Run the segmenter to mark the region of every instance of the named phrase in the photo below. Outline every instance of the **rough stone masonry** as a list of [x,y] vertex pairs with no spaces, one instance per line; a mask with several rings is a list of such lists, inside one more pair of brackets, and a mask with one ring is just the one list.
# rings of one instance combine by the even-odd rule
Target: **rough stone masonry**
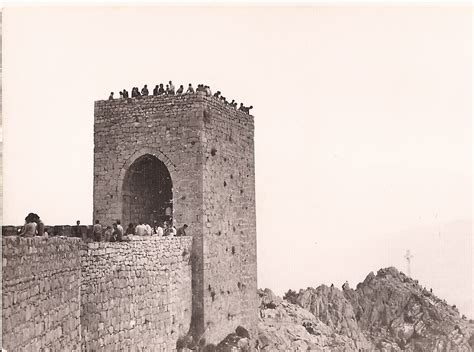
[[[253,117],[235,109],[212,97],[197,95],[157,96],[96,102],[94,134],[94,218],[106,225],[119,218],[126,227],[129,222],[174,220],[178,226],[188,223],[187,237],[132,238],[130,242],[108,243],[86,243],[77,238],[59,237],[18,238],[15,231],[6,231],[2,245],[3,262],[2,300],[2,346],[15,351],[43,350],[48,351],[140,350],[169,351],[175,349],[179,338],[192,336],[195,342],[217,343],[239,326],[246,328],[252,337],[256,338],[258,305],[257,290],[254,154],[254,130]],[[57,226],[61,234],[64,227]]]
[[2,346],[8,351],[115,351],[123,350],[170,351],[175,350],[177,340],[188,333],[191,319],[191,251],[192,237],[132,237],[131,241],[118,243],[102,242],[83,243],[80,239],[64,237],[44,237],[22,238],[15,236],[7,236],[2,239],[3,266],[2,291]]
[[175,349],[177,340],[188,333],[191,317],[191,267],[190,258],[192,238],[188,237],[135,237],[129,242],[113,243],[101,242],[91,243],[82,251],[81,260],[82,281],[81,286],[81,330],[83,351],[95,351],[104,350],[109,351],[130,350],[171,351]]
[[51,238],[47,240],[41,237],[29,238],[21,238],[14,236],[7,236],[2,238],[2,347],[9,351],[34,351],[45,350],[54,351],[69,350],[80,351],[81,342],[80,311],[81,269],[79,247],[80,239]]
[[207,343],[217,343],[238,326],[243,326],[252,334],[256,334],[258,301],[257,291],[254,142],[254,122],[252,116],[226,105],[218,99],[199,94],[172,96],[148,96],[140,98],[96,101],[95,106],[94,143],[94,218],[106,224],[120,218],[125,226],[129,223],[163,221],[172,217],[179,227],[186,222],[193,237],[192,252],[192,314],[190,334],[197,338],[203,336]]

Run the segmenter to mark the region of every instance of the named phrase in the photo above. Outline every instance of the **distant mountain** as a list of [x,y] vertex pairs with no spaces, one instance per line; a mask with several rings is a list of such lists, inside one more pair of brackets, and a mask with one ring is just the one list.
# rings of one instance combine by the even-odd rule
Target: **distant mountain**
[[[390,352],[395,351],[424,352],[461,352],[474,351],[474,323],[463,317],[455,306],[451,306],[428,290],[419,285],[417,281],[408,277],[394,267],[378,270],[377,275],[370,273],[363,282],[358,284],[356,290],[346,286],[342,290],[324,285],[295,292],[290,290],[286,294],[284,299],[276,296],[268,289],[258,291],[260,298],[259,317],[259,334],[256,349],[264,351],[319,351],[323,352],[374,351]],[[232,340],[234,346],[242,346],[236,350],[247,351],[252,350],[249,345],[237,337]],[[232,351],[230,343],[221,343],[216,350],[223,351]]]

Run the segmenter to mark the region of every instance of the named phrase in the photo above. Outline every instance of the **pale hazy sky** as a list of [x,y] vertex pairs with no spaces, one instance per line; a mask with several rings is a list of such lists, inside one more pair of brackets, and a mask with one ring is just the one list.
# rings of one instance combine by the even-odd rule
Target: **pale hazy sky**
[[404,253],[409,247],[414,255],[412,274],[471,317],[473,289],[472,268],[472,67],[471,9],[467,6],[400,7],[375,5],[367,7],[349,6],[283,7],[223,7],[7,8],[3,15],[4,223],[21,224],[28,211],[37,212],[47,224],[92,223],[93,152],[93,102],[119,90],[173,80],[176,84],[206,83],[227,97],[254,107],[256,134],[256,172],[259,287],[270,287],[280,294],[287,290],[327,283],[342,284],[347,278],[353,287],[371,271],[391,264],[405,271]]

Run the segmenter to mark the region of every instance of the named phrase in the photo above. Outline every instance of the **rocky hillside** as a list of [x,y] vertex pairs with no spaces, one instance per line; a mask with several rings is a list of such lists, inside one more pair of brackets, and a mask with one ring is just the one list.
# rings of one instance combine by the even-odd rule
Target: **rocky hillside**
[[[320,318],[309,310],[274,295],[269,289],[259,291],[261,302],[260,309],[259,332],[257,344],[258,349],[265,351],[331,351],[348,351],[371,350],[373,345],[367,340],[358,327],[355,321],[355,317],[349,302],[343,296],[341,291],[335,289],[334,292],[339,298],[332,296],[330,300],[334,299],[332,303],[325,298],[320,300],[321,296],[314,291],[314,306],[321,314]],[[324,286],[323,290],[328,294],[328,288]],[[300,291],[303,297],[306,291]]]
[[268,290],[258,290],[261,299],[258,344],[258,349],[266,351],[310,350],[315,351],[376,351],[451,352],[472,351],[474,347],[474,324],[462,318],[456,307],[449,305],[419,284],[394,268],[380,269],[376,276],[372,272],[355,290],[348,287],[341,290],[323,285],[317,288],[310,288],[296,292],[289,291],[283,300]]
[[471,351],[474,346],[474,325],[462,317],[456,307],[448,305],[445,301],[438,298],[429,290],[420,286],[417,281],[411,279],[394,268],[380,269],[376,275],[371,274],[353,290],[349,288],[344,290],[344,296],[352,304],[359,327],[379,349],[393,350],[418,351]]

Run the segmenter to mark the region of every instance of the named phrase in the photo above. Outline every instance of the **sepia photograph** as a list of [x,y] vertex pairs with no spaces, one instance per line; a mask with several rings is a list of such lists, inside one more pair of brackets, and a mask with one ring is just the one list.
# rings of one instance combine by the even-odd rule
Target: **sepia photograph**
[[2,229],[2,351],[178,351],[220,352],[287,351],[346,352],[468,352],[474,350],[472,187],[473,176],[472,89],[472,4],[443,2],[425,3],[193,3],[161,4],[123,2],[114,4],[6,4],[1,10],[1,198],[0,222]]

